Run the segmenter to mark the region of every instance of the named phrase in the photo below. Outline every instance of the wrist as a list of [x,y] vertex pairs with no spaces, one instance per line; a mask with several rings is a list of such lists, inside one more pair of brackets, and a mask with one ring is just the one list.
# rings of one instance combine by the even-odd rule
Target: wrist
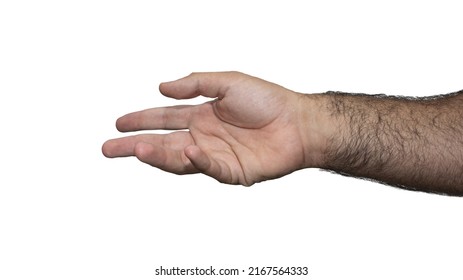
[[298,94],[300,101],[298,104],[298,124],[303,145],[304,157],[303,168],[323,168],[327,165],[326,156],[329,144],[338,131],[338,126],[329,109],[329,101],[326,95],[320,94]]

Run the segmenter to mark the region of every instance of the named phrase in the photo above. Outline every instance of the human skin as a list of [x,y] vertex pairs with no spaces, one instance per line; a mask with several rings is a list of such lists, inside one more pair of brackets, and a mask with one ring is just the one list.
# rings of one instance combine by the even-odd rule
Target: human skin
[[352,176],[367,178],[409,189],[463,196],[463,95],[458,93],[440,97],[417,99],[364,95],[356,95],[333,92],[322,94],[301,94],[255,77],[236,72],[194,73],[176,81],[160,84],[159,91],[166,96],[177,99],[189,99],[200,95],[211,98],[210,102],[198,105],[154,108],[128,114],[116,120],[116,128],[122,132],[163,129],[168,130],[181,130],[166,134],[142,134],[109,140],[102,147],[103,154],[109,158],[135,156],[141,161],[169,172],[180,174],[203,173],[225,183],[249,186],[257,182],[280,177],[300,169],[309,168],[321,168]]

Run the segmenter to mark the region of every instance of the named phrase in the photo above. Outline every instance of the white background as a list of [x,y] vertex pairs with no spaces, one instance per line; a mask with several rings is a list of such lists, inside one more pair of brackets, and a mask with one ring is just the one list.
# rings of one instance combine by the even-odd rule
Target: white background
[[[460,279],[463,250],[463,199],[411,192],[316,170],[302,170],[277,180],[261,183],[249,188],[225,185],[202,175],[175,176],[140,163],[135,159],[105,159],[101,153],[101,145],[106,139],[120,136],[113,125],[117,117],[134,110],[180,103],[199,103],[205,100],[171,101],[159,94],[156,88],[160,82],[179,78],[193,71],[238,70],[269,80],[300,92],[321,92],[329,90],[419,96],[446,93],[462,89],[463,46],[461,8],[457,1],[250,1],[0,1],[0,166],[0,279],[176,279],[155,277],[154,270],[160,266],[246,268],[250,266],[309,266],[309,279]],[[285,279],[281,277],[241,276],[233,279]]]

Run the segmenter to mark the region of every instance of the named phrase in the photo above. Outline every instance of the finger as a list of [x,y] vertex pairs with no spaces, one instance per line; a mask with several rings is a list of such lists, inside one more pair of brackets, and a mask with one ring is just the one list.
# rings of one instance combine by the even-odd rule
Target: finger
[[197,146],[192,145],[185,148],[185,154],[192,164],[198,171],[216,179],[220,182],[229,184],[238,183],[233,181],[230,170],[221,166],[218,162],[211,158],[202,150]]
[[141,161],[150,165],[156,167],[165,171],[177,174],[183,174],[196,173],[197,171],[186,156],[182,150],[175,150],[143,142],[139,142],[135,147],[135,154],[137,158]]
[[104,155],[111,158],[116,157],[123,157],[136,155],[134,151],[135,147],[139,142],[143,142],[150,143],[157,146],[164,146],[167,148],[177,150],[182,150],[186,147],[192,144],[194,140],[188,132],[184,131],[178,131],[173,133],[165,134],[144,134],[136,135],[113,139],[107,141],[103,144],[102,151]]
[[109,158],[122,157],[134,156],[135,152],[134,150],[137,143],[142,142],[147,142],[151,143],[155,145],[162,145],[164,141],[165,135],[159,135],[147,134],[145,135],[138,135],[125,137],[114,139],[109,140],[104,143],[102,147],[102,151],[105,156]]
[[197,146],[192,145],[185,148],[185,153],[186,155],[197,169],[204,173],[209,171],[211,168],[212,163],[211,162],[210,158]]
[[124,132],[154,129],[186,129],[188,126],[192,110],[194,106],[180,105],[182,106],[163,107],[144,110],[137,112],[130,113],[119,118],[116,123],[116,126],[119,131]]
[[226,93],[230,85],[248,76],[237,72],[216,72],[214,73],[193,73],[188,76],[172,82],[161,83],[159,87],[160,92],[166,96],[177,99],[185,99],[197,97],[199,95],[207,97],[222,99]]

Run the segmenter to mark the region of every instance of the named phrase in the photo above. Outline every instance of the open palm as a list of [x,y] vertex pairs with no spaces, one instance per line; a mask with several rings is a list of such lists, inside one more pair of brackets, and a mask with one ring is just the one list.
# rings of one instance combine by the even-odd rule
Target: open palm
[[303,167],[304,161],[304,154],[300,128],[298,106],[301,97],[297,94],[277,85],[237,72],[225,73],[196,73],[176,81],[160,84],[160,91],[166,96],[178,99],[193,98],[200,95],[215,99],[200,105],[155,108],[129,114],[118,119],[116,126],[122,132],[157,129],[180,130],[167,134],[143,134],[109,140],[103,146],[103,153],[108,157],[135,156],[141,161],[166,171],[178,174],[185,174],[201,172],[214,178],[223,183],[249,185],[261,181],[282,176]]

